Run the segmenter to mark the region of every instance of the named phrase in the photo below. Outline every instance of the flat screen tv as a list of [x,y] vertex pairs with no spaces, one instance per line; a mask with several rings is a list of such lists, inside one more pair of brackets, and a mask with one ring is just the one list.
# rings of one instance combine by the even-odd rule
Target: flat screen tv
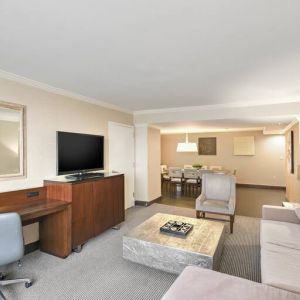
[[87,171],[103,170],[104,166],[104,137],[99,135],[81,134],[77,133],[65,132],[57,131],[57,171],[58,175],[86,172]]

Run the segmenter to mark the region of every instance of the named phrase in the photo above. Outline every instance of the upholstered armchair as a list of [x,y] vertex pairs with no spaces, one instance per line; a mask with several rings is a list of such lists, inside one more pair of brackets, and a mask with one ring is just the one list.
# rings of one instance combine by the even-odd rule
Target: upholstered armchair
[[196,218],[205,218],[205,213],[224,215],[229,216],[230,226],[230,232],[233,233],[233,227],[235,212],[236,192],[236,188],[235,177],[231,175],[207,173],[202,175],[202,191],[200,196],[196,200]]

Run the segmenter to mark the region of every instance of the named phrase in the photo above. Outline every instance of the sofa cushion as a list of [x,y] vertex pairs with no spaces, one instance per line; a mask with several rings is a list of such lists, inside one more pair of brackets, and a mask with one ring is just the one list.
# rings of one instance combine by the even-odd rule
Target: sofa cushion
[[233,214],[233,212],[229,210],[228,202],[217,200],[213,200],[207,199],[203,202],[201,204],[199,200],[199,202],[196,202],[196,210],[207,212],[216,213]]
[[285,222],[281,222],[270,220],[261,220],[261,233],[260,238],[262,247],[266,243],[278,245],[286,247],[293,249],[297,249],[300,250],[300,225],[292,223]]
[[221,200],[225,201],[229,200],[231,193],[231,183],[232,179],[231,176],[224,175],[208,174],[204,174],[203,177],[204,179],[202,183],[205,184],[205,195],[208,199],[217,200]]
[[262,283],[297,293],[300,293],[300,225],[285,222],[281,222],[266,220],[261,220],[261,271]]
[[299,295],[282,290],[244,279],[224,274],[210,270],[192,266],[188,266],[184,270],[161,300],[193,300],[198,299],[221,300],[230,300],[234,299],[245,300],[280,300],[278,299],[293,300],[300,299]]

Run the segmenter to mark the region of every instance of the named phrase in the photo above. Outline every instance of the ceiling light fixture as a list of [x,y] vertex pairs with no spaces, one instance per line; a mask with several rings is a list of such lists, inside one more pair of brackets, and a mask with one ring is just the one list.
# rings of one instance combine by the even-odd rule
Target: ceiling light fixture
[[197,147],[196,143],[189,143],[188,140],[188,135],[186,132],[186,141],[183,143],[178,143],[177,146],[177,152],[197,152]]

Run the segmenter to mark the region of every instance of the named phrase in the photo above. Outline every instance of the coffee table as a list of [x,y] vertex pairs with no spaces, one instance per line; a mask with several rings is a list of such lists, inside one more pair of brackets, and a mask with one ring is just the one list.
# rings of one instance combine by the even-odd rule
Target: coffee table
[[[178,274],[187,266],[192,265],[210,269],[218,270],[223,247],[225,232],[224,224],[217,222],[206,220],[166,214],[158,213],[153,216],[127,233],[123,237],[123,257],[128,260],[158,269],[168,272]],[[179,221],[193,224],[193,228],[186,237],[176,236],[160,232],[160,227],[170,220]]]

